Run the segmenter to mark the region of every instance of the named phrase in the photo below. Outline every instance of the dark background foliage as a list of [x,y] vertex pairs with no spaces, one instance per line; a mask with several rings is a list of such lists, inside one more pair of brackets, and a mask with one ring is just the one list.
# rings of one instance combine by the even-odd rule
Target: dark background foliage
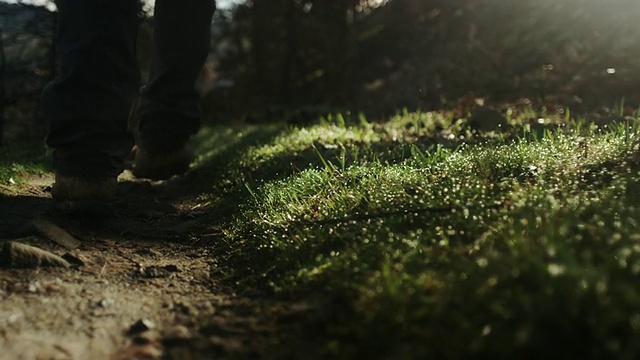
[[25,137],[33,137],[41,135],[43,126],[38,114],[37,107],[39,95],[43,87],[53,74],[55,60],[52,48],[55,24],[55,16],[49,11],[42,7],[0,3],[0,144],[5,137],[11,139]]
[[[378,116],[389,115],[403,108],[422,110],[454,105],[469,96],[486,98],[491,101],[511,101],[524,98],[541,103],[550,102],[571,108],[575,112],[623,103],[635,110],[640,102],[640,28],[636,25],[640,14],[640,3],[634,0],[519,0],[248,0],[235,2],[217,12],[212,29],[212,53],[199,85],[204,113],[211,118],[237,117],[249,113],[271,114],[266,119],[276,118],[290,109],[355,110]],[[38,7],[0,3],[2,54],[3,113],[9,124],[24,116],[37,119],[37,92],[54,72],[52,42],[55,14]],[[147,18],[140,29],[140,52],[144,73],[151,36],[152,18]],[[34,131],[20,131],[19,127],[10,138],[34,136]]]
[[357,0],[314,1],[286,0],[253,0],[237,7],[224,18],[230,24],[221,36],[227,50],[219,53],[218,72],[224,78],[234,79],[240,107],[264,106],[278,104],[289,106],[347,106],[372,112],[392,112],[400,108],[433,108],[468,94],[506,100],[524,97],[537,99],[578,96],[587,102],[599,102],[610,105],[624,96],[629,103],[638,103],[638,79],[640,72],[640,30],[635,21],[640,15],[640,4],[630,0],[595,1],[591,0],[569,0],[560,2],[548,0],[391,0],[380,6]]

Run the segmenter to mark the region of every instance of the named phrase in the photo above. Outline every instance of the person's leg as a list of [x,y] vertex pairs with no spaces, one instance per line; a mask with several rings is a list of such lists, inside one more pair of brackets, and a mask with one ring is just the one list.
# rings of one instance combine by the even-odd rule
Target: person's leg
[[[46,143],[54,149],[54,167],[57,177],[63,178],[98,179],[115,179],[123,170],[124,160],[131,150],[134,141],[126,126],[132,101],[139,89],[139,73],[135,50],[140,7],[139,2],[134,0],[57,0],[58,16],[58,29],[56,42],[59,64],[57,76],[44,90],[42,96],[42,111],[50,126]],[[69,194],[57,191],[63,197]],[[92,196],[89,191],[82,196]]]
[[[190,136],[196,133],[200,125],[200,114],[198,104],[198,95],[195,89],[195,82],[210,51],[210,33],[212,17],[215,10],[215,0],[156,0],[154,15],[154,46],[152,62],[148,81],[141,91],[139,135],[140,148],[143,152],[143,158],[137,157],[134,174],[141,177],[164,178],[186,171],[188,161],[185,154],[180,154]],[[178,154],[178,165],[172,164],[171,156]]]

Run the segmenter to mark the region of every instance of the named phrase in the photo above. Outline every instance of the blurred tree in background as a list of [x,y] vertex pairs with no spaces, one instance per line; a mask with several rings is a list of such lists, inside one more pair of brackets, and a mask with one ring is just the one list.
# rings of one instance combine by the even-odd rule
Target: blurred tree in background
[[[550,102],[579,112],[624,101],[628,108],[636,108],[640,102],[640,27],[635,23],[640,17],[640,2],[632,0],[310,0],[237,0],[232,7],[223,7],[216,13],[212,29],[212,53],[199,84],[205,115],[213,118],[276,109],[275,117],[280,116],[281,110],[305,108],[355,110],[378,115],[388,115],[400,109],[431,109],[454,104],[464,97],[480,97],[499,102],[525,98],[538,103]],[[37,133],[28,128],[12,126],[21,123],[20,114],[37,119],[37,95],[55,69],[52,43],[55,14],[42,7],[0,3],[0,31],[2,38],[4,100],[8,131],[15,137]],[[146,6],[147,16],[140,26],[139,51],[144,79],[150,54],[152,28],[151,7]]]
[[33,138],[43,135],[44,124],[39,115],[38,106],[41,90],[53,75],[54,71],[55,58],[53,50],[53,41],[55,22],[55,17],[52,12],[43,7],[30,6],[26,5],[0,3],[0,144],[6,139],[12,140],[16,139]]
[[[232,96],[226,99],[239,109],[249,109],[277,105],[288,107],[309,106],[353,107],[375,113],[389,113],[401,108],[434,108],[468,94],[502,100],[522,98],[564,100],[568,105],[579,106],[580,99],[595,105],[611,104],[625,97],[628,104],[637,104],[640,97],[640,29],[635,22],[640,16],[640,3],[634,0],[566,0],[561,2],[550,0],[390,0],[385,2],[354,0],[251,0],[238,5],[224,19],[228,25],[217,38],[219,50],[216,68],[219,78],[233,80]],[[216,98],[215,92],[210,95],[213,102]]]

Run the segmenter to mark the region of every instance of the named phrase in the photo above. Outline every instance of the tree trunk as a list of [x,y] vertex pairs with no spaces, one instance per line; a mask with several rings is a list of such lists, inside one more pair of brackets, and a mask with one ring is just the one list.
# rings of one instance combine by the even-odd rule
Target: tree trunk
[[348,35],[349,25],[347,21],[348,12],[351,4],[351,0],[334,0],[321,3],[323,8],[322,13],[327,42],[325,50],[326,74],[323,88],[324,96],[331,102],[335,104],[342,104],[345,99],[347,82],[348,66]]
[[4,49],[4,43],[3,39],[4,33],[4,29],[0,28],[0,146],[4,145],[4,135],[5,113],[5,103],[6,105],[5,96],[5,63],[6,61]]
[[265,97],[268,92],[269,87],[268,70],[268,63],[272,60],[269,53],[266,40],[268,31],[270,30],[268,24],[270,7],[268,1],[262,0],[254,0],[253,3],[251,25],[251,66],[254,72],[252,85],[254,93],[261,97]]
[[285,105],[291,105],[291,81],[292,67],[295,62],[295,54],[296,50],[295,33],[296,29],[295,18],[295,11],[296,7],[295,0],[287,0],[284,20],[286,25],[284,43],[284,54],[281,72],[280,87],[280,101]]

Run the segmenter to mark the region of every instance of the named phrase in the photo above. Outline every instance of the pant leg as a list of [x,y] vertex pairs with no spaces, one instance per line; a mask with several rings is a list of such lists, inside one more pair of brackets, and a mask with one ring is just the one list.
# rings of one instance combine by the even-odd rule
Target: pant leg
[[198,131],[200,124],[200,113],[198,105],[198,95],[195,89],[195,82],[210,51],[210,33],[212,17],[215,10],[215,0],[155,0],[153,55],[148,82],[141,91],[140,106],[140,119],[139,130],[141,143],[157,151],[171,151],[183,146],[187,139]]
[[117,176],[123,169],[123,160],[128,155],[133,143],[132,137],[126,128],[132,102],[138,91],[140,78],[136,56],[136,43],[140,6],[138,0],[57,0],[58,16],[58,29],[56,42],[59,64],[57,77],[45,87],[42,96],[42,111],[49,124],[47,144],[54,148],[54,167],[56,172],[68,176],[94,177]]

